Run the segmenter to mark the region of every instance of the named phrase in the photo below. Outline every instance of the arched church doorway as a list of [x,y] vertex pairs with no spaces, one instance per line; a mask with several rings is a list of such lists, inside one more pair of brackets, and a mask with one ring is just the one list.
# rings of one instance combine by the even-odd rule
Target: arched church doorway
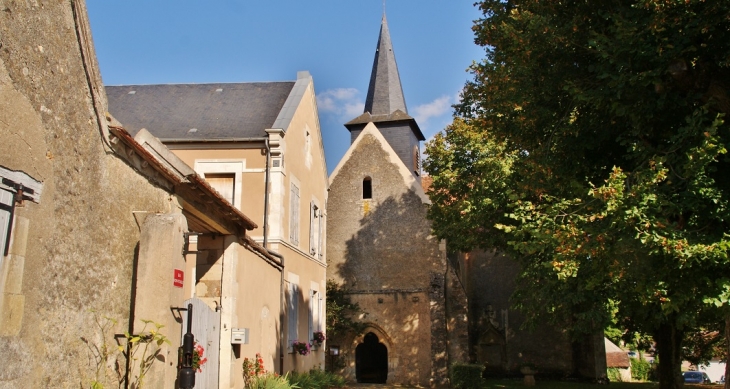
[[386,383],[388,370],[388,351],[386,346],[380,342],[378,337],[373,332],[369,332],[364,337],[363,343],[359,344],[356,348],[356,379],[358,383]]

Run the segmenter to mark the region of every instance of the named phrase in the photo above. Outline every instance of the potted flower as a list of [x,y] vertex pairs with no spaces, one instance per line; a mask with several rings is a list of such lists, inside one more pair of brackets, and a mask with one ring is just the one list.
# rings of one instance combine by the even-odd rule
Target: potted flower
[[322,345],[326,339],[324,332],[320,331],[316,331],[314,332],[313,333],[312,346],[314,346],[318,347]]
[[302,355],[307,355],[311,352],[311,347],[309,343],[304,342],[300,342],[296,340],[292,342],[292,349],[295,355],[297,354]]
[[196,342],[193,351],[193,355],[192,368],[197,371],[202,373],[202,366],[207,362],[207,358],[204,355],[204,350],[203,346]]

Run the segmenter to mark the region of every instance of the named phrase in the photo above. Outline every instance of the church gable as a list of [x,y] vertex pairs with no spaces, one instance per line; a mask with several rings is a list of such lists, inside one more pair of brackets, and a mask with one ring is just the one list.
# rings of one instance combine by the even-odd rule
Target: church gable
[[[352,144],[330,176],[330,186],[335,185],[336,180],[343,170],[353,170],[362,173],[361,180],[365,181],[368,177],[371,181],[371,188],[375,197],[380,181],[375,172],[388,169],[398,176],[397,185],[393,186],[397,182],[390,182],[388,187],[383,187],[388,193],[392,193],[405,190],[410,190],[420,199],[423,204],[430,204],[430,200],[419,183],[386,139],[373,123],[368,123]],[[380,157],[373,155],[373,148],[381,150]],[[361,181],[359,185],[368,185]]]

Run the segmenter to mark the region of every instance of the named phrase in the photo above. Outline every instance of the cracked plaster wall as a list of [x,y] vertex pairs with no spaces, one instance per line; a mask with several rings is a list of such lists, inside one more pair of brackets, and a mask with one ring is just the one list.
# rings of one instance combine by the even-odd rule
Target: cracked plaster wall
[[[96,366],[82,337],[98,345],[101,339],[93,324],[91,310],[119,320],[116,332],[126,331],[130,307],[132,268],[140,232],[131,211],[170,212],[170,194],[154,186],[119,159],[103,145],[78,40],[71,1],[0,0],[0,165],[13,170],[21,170],[44,184],[43,194],[38,204],[26,201],[16,212],[16,223],[10,255],[3,259],[0,346],[0,388],[78,387],[87,383]],[[92,82],[101,85],[92,50],[87,60]],[[84,3],[77,1],[79,20],[88,29]]]

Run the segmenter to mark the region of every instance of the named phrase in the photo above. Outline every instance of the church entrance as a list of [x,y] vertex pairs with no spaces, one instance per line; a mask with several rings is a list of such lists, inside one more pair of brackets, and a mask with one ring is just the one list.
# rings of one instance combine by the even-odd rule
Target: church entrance
[[356,348],[356,378],[358,383],[386,383],[388,370],[388,351],[386,346],[380,342],[377,336],[374,333],[370,332],[365,335],[363,343],[359,344]]

